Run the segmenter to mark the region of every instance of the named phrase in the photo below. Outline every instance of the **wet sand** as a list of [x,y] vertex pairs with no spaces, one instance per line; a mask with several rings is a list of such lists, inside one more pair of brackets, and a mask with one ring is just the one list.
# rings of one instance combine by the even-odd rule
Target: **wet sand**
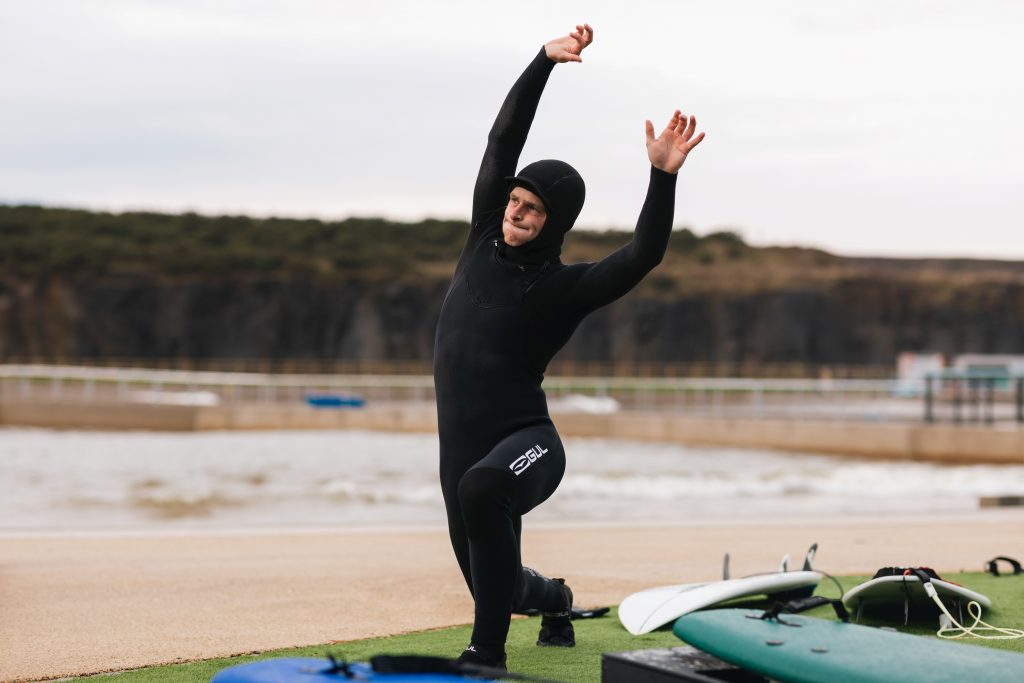
[[[0,681],[47,679],[399,633],[469,623],[473,608],[442,529],[393,528],[246,532],[103,534],[0,534]],[[532,526],[526,521],[523,561],[548,575],[566,576],[582,606],[616,604],[633,591],[656,585],[719,578],[723,553],[730,552],[733,575],[771,570],[787,552],[796,566],[810,542],[820,543],[816,567],[833,574],[869,573],[881,566],[899,564],[929,565],[941,572],[981,570],[984,561],[998,554],[1024,555],[1024,509],[985,510],[950,518],[842,519],[739,521],[667,526],[639,525]]]

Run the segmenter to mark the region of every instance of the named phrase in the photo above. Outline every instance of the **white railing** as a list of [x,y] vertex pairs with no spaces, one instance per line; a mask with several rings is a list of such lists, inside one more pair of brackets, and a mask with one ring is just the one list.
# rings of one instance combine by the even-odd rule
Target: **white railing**
[[[616,409],[674,411],[686,414],[722,417],[783,417],[793,419],[911,420],[1000,422],[1021,420],[1023,391],[1018,377],[1011,383],[985,385],[984,392],[961,391],[962,382],[846,379],[652,378],[646,377],[548,377],[543,383],[553,410],[612,411]],[[44,365],[0,365],[0,401],[63,402],[109,402],[181,405],[217,405],[229,403],[307,403],[312,397],[357,398],[372,403],[403,401],[430,402],[434,400],[433,378],[428,375],[378,375],[282,374]]]
[[218,404],[228,402],[270,402],[302,400],[310,394],[333,393],[358,394],[377,400],[433,400],[432,377],[413,375],[357,375],[349,376],[302,374],[287,375],[254,373],[105,368],[73,366],[21,365],[0,365],[0,396],[34,400],[47,399],[64,401],[87,400],[105,400],[174,403]]
[[[616,409],[676,411],[694,415],[787,417],[796,419],[837,418],[867,420],[921,420],[924,384],[885,380],[821,379],[663,378],[595,377],[549,377],[543,383],[554,411],[570,409],[600,411]],[[290,403],[306,401],[311,395],[358,396],[370,403],[400,401],[434,401],[433,381],[430,375],[356,375],[278,374],[37,365],[0,365],[0,400],[44,402],[103,401],[167,404],[213,405],[237,402]]]

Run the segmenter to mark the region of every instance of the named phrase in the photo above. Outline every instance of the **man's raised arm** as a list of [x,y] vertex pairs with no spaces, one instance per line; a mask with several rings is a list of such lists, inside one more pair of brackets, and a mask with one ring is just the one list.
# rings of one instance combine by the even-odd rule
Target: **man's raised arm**
[[672,230],[677,175],[688,155],[705,137],[704,132],[696,133],[696,117],[684,115],[677,109],[660,135],[655,137],[653,124],[649,120],[645,122],[647,152],[651,165],[648,191],[631,242],[590,267],[565,298],[566,305],[586,311],[605,305],[622,296],[638,284],[643,277],[660,263],[665,253]]
[[557,63],[582,61],[580,54],[593,40],[593,30],[588,24],[581,24],[571,33],[548,42],[526,69],[510,90],[489,133],[487,145],[478,175],[474,191],[472,220],[475,227],[481,213],[503,206],[507,199],[507,189],[504,178],[515,174],[517,164],[528,135],[542,93],[552,68]]

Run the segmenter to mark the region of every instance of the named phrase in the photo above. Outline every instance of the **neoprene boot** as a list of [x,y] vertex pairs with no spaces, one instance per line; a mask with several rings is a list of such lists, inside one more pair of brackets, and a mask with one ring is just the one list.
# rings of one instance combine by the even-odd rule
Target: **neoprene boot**
[[504,671],[507,671],[507,658],[505,652],[497,650],[493,647],[474,643],[470,643],[457,659],[458,664],[466,664]]
[[552,580],[559,583],[563,593],[564,601],[564,608],[553,612],[542,611],[542,620],[537,645],[549,647],[575,647],[574,629],[571,618],[573,599],[573,594],[569,586],[565,585],[564,579],[557,578]]

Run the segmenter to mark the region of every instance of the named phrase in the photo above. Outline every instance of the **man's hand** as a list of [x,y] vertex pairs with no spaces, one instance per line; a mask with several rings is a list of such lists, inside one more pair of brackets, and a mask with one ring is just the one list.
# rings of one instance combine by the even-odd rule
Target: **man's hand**
[[676,110],[664,131],[655,139],[653,125],[650,120],[646,121],[646,144],[649,158],[652,165],[661,170],[670,173],[677,173],[683,164],[689,152],[704,139],[705,134],[701,132],[695,136],[696,120],[694,116],[685,117],[680,111]]
[[575,31],[566,36],[552,40],[545,45],[545,51],[548,58],[557,63],[574,62],[581,62],[580,52],[593,42],[594,35],[592,27],[587,24],[577,25]]

